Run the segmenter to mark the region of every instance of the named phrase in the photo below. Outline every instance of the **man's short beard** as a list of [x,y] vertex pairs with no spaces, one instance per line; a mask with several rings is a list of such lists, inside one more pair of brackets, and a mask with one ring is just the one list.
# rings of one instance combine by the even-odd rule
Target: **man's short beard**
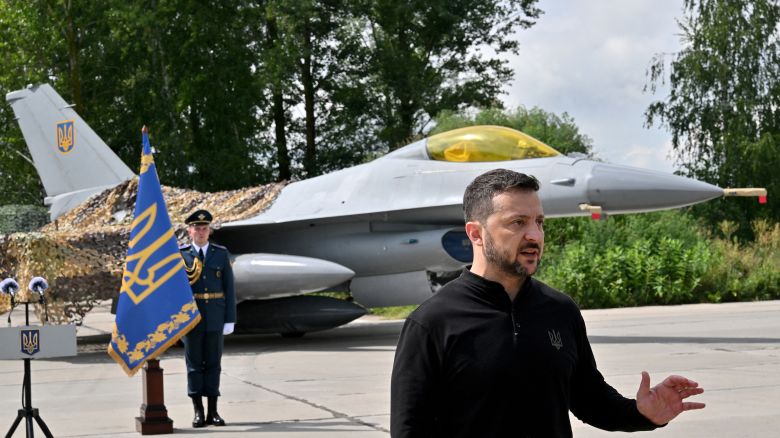
[[514,276],[523,280],[529,276],[528,269],[519,262],[506,253],[501,253],[492,243],[492,239],[486,229],[483,238],[484,244],[483,248],[484,248],[483,254],[489,263],[495,266],[502,272]]

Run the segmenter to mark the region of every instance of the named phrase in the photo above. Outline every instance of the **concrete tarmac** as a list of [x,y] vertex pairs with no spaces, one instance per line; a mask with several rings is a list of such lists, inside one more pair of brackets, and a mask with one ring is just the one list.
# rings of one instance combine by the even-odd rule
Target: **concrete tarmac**
[[[219,411],[229,426],[192,429],[192,406],[186,394],[186,379],[182,348],[172,348],[160,360],[165,372],[165,402],[178,437],[389,437],[389,382],[394,352],[402,321],[381,321],[368,316],[341,328],[307,335],[298,339],[285,339],[278,336],[228,336],[225,348]],[[685,413],[664,428],[648,433],[654,437],[761,437],[780,436],[780,300],[754,303],[710,304],[583,311],[599,367],[609,382],[624,394],[632,397],[639,385],[641,370],[650,371],[653,385],[669,374],[681,374],[700,382],[706,393],[694,398],[707,403],[707,409]],[[128,378],[105,352],[105,343],[113,320],[105,305],[92,312],[79,330],[79,355],[75,357],[32,361],[32,403],[56,437],[136,437],[135,422],[142,400],[142,375]],[[21,406],[23,361],[0,361],[0,433],[6,433]],[[575,437],[619,437],[627,434],[603,432],[572,419]],[[13,437],[25,437],[25,424],[20,424]],[[24,321],[18,312],[14,314],[14,324]],[[34,434],[44,436],[36,426]]]

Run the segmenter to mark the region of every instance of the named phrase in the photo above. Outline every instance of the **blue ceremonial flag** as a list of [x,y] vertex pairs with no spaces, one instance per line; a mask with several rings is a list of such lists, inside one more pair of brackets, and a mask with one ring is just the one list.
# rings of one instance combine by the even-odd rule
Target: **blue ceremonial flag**
[[153,158],[146,128],[143,128],[143,149],[134,218],[131,227],[129,246],[122,281],[111,342],[108,347],[108,354],[116,360],[129,376],[134,375],[147,360],[156,358],[177,341],[199,322],[201,318],[192,294],[162,193]]

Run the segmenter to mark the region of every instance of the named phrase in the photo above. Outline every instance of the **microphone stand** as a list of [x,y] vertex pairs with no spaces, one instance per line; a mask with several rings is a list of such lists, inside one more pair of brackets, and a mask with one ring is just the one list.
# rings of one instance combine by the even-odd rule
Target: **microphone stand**
[[[30,358],[24,358],[24,367],[23,390],[24,394],[23,401],[23,408],[18,410],[18,415],[5,437],[6,438],[11,438],[22,419],[26,419],[26,438],[34,438],[34,431],[33,420],[34,418],[47,438],[54,438],[47,426],[41,418],[38,409],[32,407],[31,396],[31,375]],[[29,300],[24,302],[25,308],[25,326],[29,326]]]

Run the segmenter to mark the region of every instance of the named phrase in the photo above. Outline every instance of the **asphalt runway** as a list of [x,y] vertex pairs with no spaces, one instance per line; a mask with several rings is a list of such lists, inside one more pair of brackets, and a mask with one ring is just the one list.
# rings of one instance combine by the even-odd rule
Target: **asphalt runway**
[[[228,336],[223,362],[221,412],[229,426],[191,429],[192,406],[186,394],[186,380],[182,348],[169,349],[160,362],[165,371],[165,400],[177,437],[389,437],[389,378],[401,321],[380,321],[369,317],[335,330],[308,334],[300,339],[285,339],[278,336]],[[696,399],[707,403],[707,409],[685,413],[667,427],[641,436],[666,437],[780,437],[780,301],[583,311],[598,364],[606,379],[625,395],[633,396],[638,386],[642,369],[650,372],[653,385],[668,374],[681,374],[698,381],[706,391]],[[104,351],[105,334],[110,330],[111,317],[103,307],[89,315],[79,334],[82,344],[78,357],[32,361],[32,403],[56,437],[136,437],[135,425],[142,399],[142,377],[128,378]],[[6,433],[21,406],[22,361],[0,361],[0,433]],[[573,419],[575,437],[619,437],[627,434],[602,432]],[[25,437],[25,429],[22,423],[13,437]],[[35,436],[45,436],[36,426]],[[24,320],[14,314],[14,322]]]

